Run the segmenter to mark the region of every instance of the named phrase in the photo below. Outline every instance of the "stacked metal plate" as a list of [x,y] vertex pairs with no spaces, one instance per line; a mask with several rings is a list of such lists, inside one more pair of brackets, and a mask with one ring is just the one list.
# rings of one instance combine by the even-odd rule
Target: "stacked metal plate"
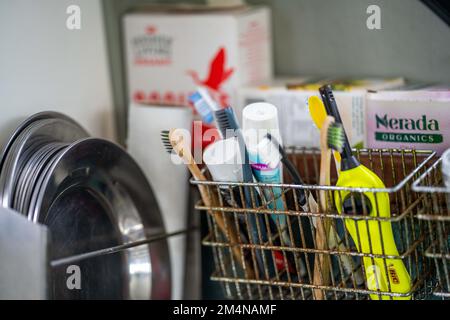
[[[165,234],[162,218],[152,190],[142,172],[133,159],[120,147],[108,141],[89,137],[88,133],[73,120],[59,113],[47,112],[34,115],[25,121],[17,128],[4,148],[0,164],[0,202],[3,207],[16,210],[34,222],[47,225],[51,235],[51,258],[55,260],[144,240],[149,236]],[[69,264],[51,268],[51,297],[57,299],[163,299],[170,298],[170,267],[167,243],[164,239],[123,250],[117,253],[92,257]],[[78,271],[77,278],[71,278],[72,270]]]

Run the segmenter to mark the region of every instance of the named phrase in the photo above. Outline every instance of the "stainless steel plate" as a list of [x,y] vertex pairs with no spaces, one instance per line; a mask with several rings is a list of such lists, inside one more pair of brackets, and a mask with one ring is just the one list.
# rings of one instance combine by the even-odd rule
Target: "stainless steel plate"
[[14,198],[18,198],[19,207],[15,207],[18,211],[24,214],[28,214],[29,209],[31,205],[31,197],[35,188],[36,188],[37,181],[40,177],[45,166],[54,158],[56,153],[60,151],[67,146],[67,144],[61,143],[52,143],[42,148],[44,152],[41,159],[36,157],[33,160],[35,161],[30,161],[29,166],[31,172],[28,175],[28,172],[24,173],[26,176],[25,181],[22,183],[18,182],[20,190],[16,190]]
[[25,164],[22,170],[18,176],[16,184],[15,192],[13,196],[13,207],[20,212],[23,212],[23,208],[25,201],[25,196],[27,187],[30,186],[33,177],[37,174],[36,169],[40,162],[44,161],[54,146],[54,144],[46,144],[37,150],[29,160]]
[[6,155],[9,151],[12,145],[21,132],[35,121],[46,119],[59,119],[71,122],[78,125],[74,120],[67,116],[58,112],[48,111],[37,113],[29,117],[19,124],[3,147],[1,154],[0,163],[0,173],[1,173],[4,163]]
[[73,122],[62,119],[46,119],[35,121],[31,123],[19,133],[13,141],[6,154],[4,159],[2,171],[0,178],[0,200],[3,207],[13,207],[13,196],[15,191],[16,181],[24,166],[36,152],[38,148],[42,147],[45,142],[64,142],[69,143],[88,136],[85,130],[81,127]]
[[[46,174],[44,180],[34,203],[34,215],[38,221],[49,226],[54,246],[53,258],[56,259],[134,241],[142,240],[151,235],[158,235],[164,233],[163,221],[151,188],[142,172],[133,159],[123,149],[112,143],[101,139],[88,138],[76,142],[62,151]],[[121,254],[104,256],[82,262],[82,272],[86,272],[85,277],[89,289],[83,292],[77,292],[82,298],[145,299],[170,299],[170,264],[166,239],[146,245],[131,248]],[[74,293],[65,286],[67,275],[63,269],[56,270],[53,285],[53,292],[56,297],[72,298]],[[109,282],[108,290],[103,290],[97,283]],[[121,275],[124,282],[113,282]]]
[[[5,207],[13,208],[28,216],[30,220],[48,225],[52,240],[52,259],[58,259],[146,239],[150,236],[165,234],[162,218],[151,188],[142,172],[131,157],[121,148],[111,142],[85,137],[89,135],[72,119],[58,113],[46,112],[31,117],[22,123],[14,133],[5,147],[0,162],[0,204]],[[129,248],[122,252],[78,261],[82,279],[82,290],[70,290],[67,286],[67,266],[61,265],[52,269],[52,297],[56,299],[170,299],[170,266],[167,241],[163,239],[149,244]]]

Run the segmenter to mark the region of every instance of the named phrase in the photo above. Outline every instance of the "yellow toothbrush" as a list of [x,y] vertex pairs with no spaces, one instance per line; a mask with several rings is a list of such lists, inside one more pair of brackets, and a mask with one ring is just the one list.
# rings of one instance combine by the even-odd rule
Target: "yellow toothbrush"
[[[327,116],[327,113],[324,105],[322,101],[319,97],[315,96],[311,96],[308,100],[309,111],[312,118],[316,126],[320,131],[322,127],[322,125]],[[340,165],[341,157],[338,151],[333,151],[333,154],[335,161],[337,171],[338,175],[340,171]]]

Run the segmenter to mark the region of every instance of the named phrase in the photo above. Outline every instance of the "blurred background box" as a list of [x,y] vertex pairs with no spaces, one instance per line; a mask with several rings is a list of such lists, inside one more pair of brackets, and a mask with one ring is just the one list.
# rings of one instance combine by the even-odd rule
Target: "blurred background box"
[[199,86],[209,88],[223,104],[233,103],[234,90],[240,86],[268,80],[272,77],[272,57],[270,12],[268,8],[240,6],[232,8],[226,8],[189,5],[156,5],[143,7],[128,13],[123,17],[124,38],[126,54],[128,97],[130,101],[141,103],[180,105],[187,105],[189,96]]
[[279,115],[281,134],[285,145],[289,146],[312,147],[319,147],[319,137],[320,133],[312,121],[308,108],[308,97],[318,94],[318,88],[325,83],[331,83],[334,89],[341,116],[352,146],[363,147],[365,142],[366,96],[367,90],[394,88],[404,84],[404,78],[380,79],[317,79],[305,77],[303,78],[280,78],[266,84],[258,86],[247,86],[238,91],[237,115],[240,115],[243,108],[250,103],[265,101],[271,103],[277,107]]

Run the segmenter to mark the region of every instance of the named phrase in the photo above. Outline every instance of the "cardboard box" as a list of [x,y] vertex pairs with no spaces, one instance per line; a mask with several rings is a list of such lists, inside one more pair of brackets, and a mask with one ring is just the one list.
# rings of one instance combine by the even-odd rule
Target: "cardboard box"
[[405,81],[401,78],[391,79],[370,79],[352,80],[332,79],[316,80],[308,78],[277,79],[271,84],[263,84],[257,87],[247,87],[240,90],[238,94],[237,114],[240,116],[244,107],[251,103],[264,101],[274,104],[278,109],[281,134],[284,145],[288,146],[311,147],[320,147],[320,133],[311,118],[307,103],[309,97],[314,95],[319,96],[318,89],[325,84],[332,84],[342,120],[351,144],[355,147],[363,147],[365,140],[365,127],[366,121],[365,112],[366,96],[367,90],[375,88],[388,88],[402,85]]
[[367,96],[367,146],[371,148],[394,148],[417,149],[433,150],[440,154],[450,147],[450,89],[437,88],[435,89],[423,89],[419,91],[390,91],[370,92]]
[[179,105],[188,105],[188,97],[199,86],[207,87],[222,104],[233,104],[236,87],[268,80],[272,77],[271,26],[269,10],[265,7],[252,7],[242,6],[234,9],[212,8],[205,6],[181,6],[158,6],[125,14],[123,22],[127,67],[127,81],[130,101],[141,103]]

